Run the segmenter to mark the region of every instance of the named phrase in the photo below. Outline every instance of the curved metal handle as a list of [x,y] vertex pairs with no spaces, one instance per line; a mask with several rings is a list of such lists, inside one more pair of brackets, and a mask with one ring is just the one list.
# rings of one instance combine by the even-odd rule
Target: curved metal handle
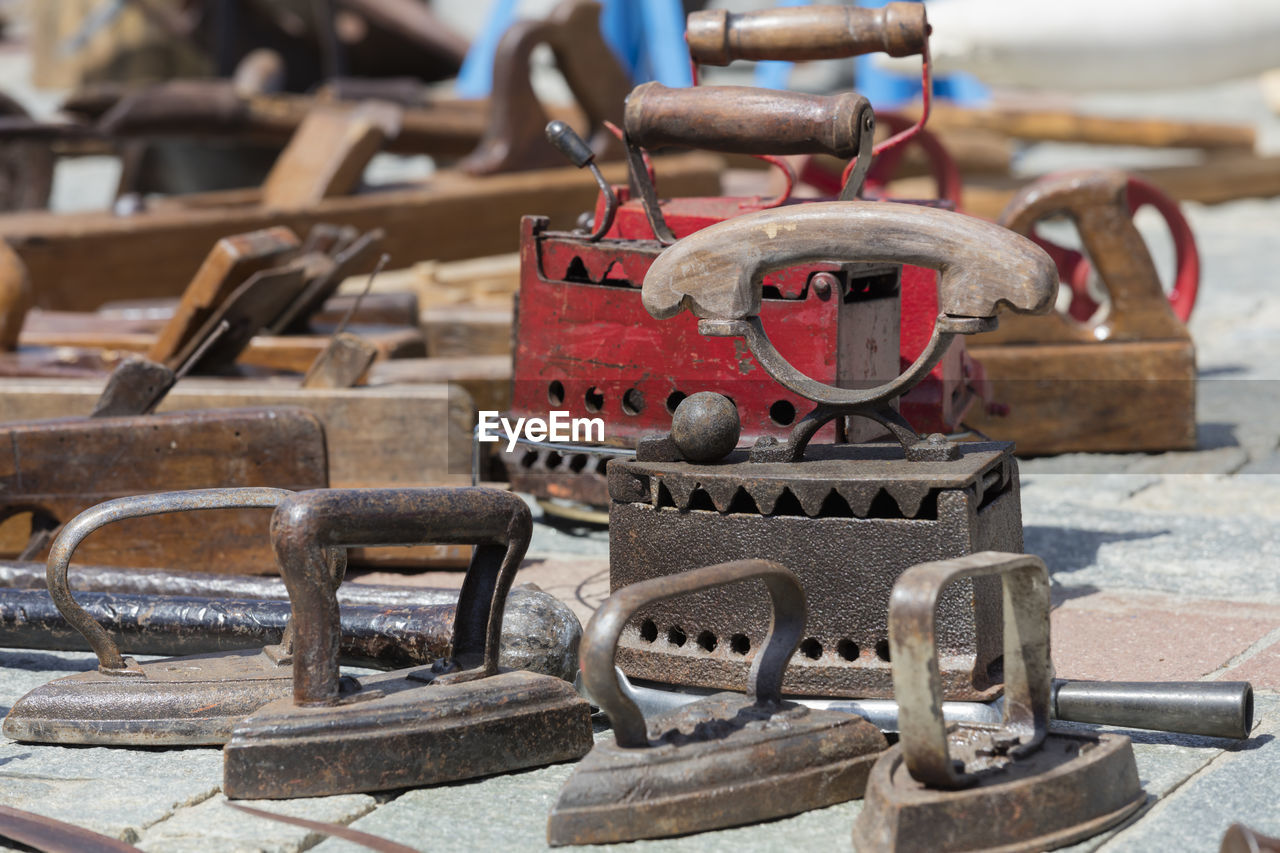
[[763,647],[754,660],[748,676],[748,695],[759,704],[780,703],[782,680],[787,664],[799,644],[807,617],[805,595],[798,578],[788,569],[774,562],[754,559],[728,562],[636,583],[614,592],[592,617],[584,632],[580,656],[583,679],[587,692],[608,716],[618,745],[624,747],[647,747],[649,742],[644,719],[638,707],[623,691],[614,668],[614,658],[618,641],[625,624],[637,610],[648,604],[690,593],[755,579],[762,580],[767,586],[773,607],[770,629]]
[[686,38],[693,62],[724,67],[734,60],[766,60],[803,61],[852,57],[880,51],[898,57],[922,53],[929,30],[924,4],[892,1],[881,8],[854,8],[842,6],[787,7],[735,13],[723,9],[696,11],[688,15]]
[[889,637],[894,693],[899,706],[900,743],[907,768],[916,781],[934,788],[953,789],[971,785],[975,778],[957,769],[949,754],[946,725],[942,712],[942,689],[937,657],[936,610],[941,595],[950,584],[962,578],[998,576],[1002,579],[1005,690],[1003,717],[998,743],[1009,746],[1012,756],[1033,752],[1045,738],[1050,715],[1052,674],[1049,623],[1049,579],[1045,564],[1036,556],[987,551],[960,558],[919,564],[908,569],[896,581],[889,604]]
[[1055,266],[1047,254],[1030,240],[992,223],[951,212],[921,206],[884,202],[814,202],[739,216],[711,226],[685,238],[663,252],[647,272],[642,287],[642,302],[651,315],[664,320],[687,308],[700,318],[739,320],[759,315],[764,274],[796,264],[820,261],[875,261],[928,267],[939,271],[939,311],[954,318],[995,318],[998,307],[1004,304],[1018,312],[1045,313],[1051,308],[1059,284]]
[[452,640],[452,659],[469,672],[467,677],[483,677],[497,673],[501,629],[507,594],[531,538],[532,516],[524,501],[512,493],[486,488],[407,488],[399,489],[333,489],[295,493],[277,507],[271,522],[272,541],[293,609],[294,643],[294,700],[298,705],[335,704],[339,695],[339,620],[336,590],[326,580],[324,549],[363,546],[437,544],[475,544],[475,550],[459,595]]
[[826,154],[844,159],[855,156],[874,132],[874,114],[867,99],[853,92],[827,96],[740,86],[701,86],[689,88],[669,88],[655,81],[635,87],[625,101],[625,130],[628,143],[650,149],[672,146],[689,147],[739,154]]
[[[104,502],[81,512],[65,525],[50,547],[46,572],[49,593],[62,616],[84,636],[99,659],[99,671],[108,674],[136,674],[140,671],[127,663],[114,640],[72,597],[68,580],[68,568],[76,548],[92,532],[108,524],[126,519],[198,510],[258,508],[273,508],[294,493],[288,490],[264,487],[241,487],[163,492],[116,499]],[[326,563],[328,576],[332,578],[336,570]]]

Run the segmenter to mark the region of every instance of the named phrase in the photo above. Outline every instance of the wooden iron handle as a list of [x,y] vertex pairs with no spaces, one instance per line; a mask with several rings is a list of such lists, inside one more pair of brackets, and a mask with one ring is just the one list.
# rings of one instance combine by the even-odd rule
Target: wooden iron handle
[[844,159],[857,155],[862,134],[874,132],[874,118],[866,99],[852,92],[826,96],[735,86],[705,86],[672,90],[655,81],[636,87],[626,100],[625,127],[629,142],[647,148],[674,146],[744,154],[826,154]]
[[855,8],[840,6],[820,6],[777,8],[734,14],[722,9],[692,12],[688,17],[686,36],[692,59],[698,63],[723,67],[735,60],[768,60],[801,61],[850,57],[879,51],[897,57],[922,53],[929,29],[924,4],[892,1],[882,8]]
[[1023,313],[1046,313],[1052,307],[1059,281],[1053,260],[1030,240],[995,224],[956,213],[915,205],[880,202],[811,202],[744,215],[711,226],[685,238],[663,252],[647,273],[642,286],[642,302],[651,315],[664,320],[687,308],[701,318],[739,320],[759,315],[764,274],[798,264],[821,261],[880,262],[917,265],[938,270],[939,312],[954,318],[993,318],[1001,304]]

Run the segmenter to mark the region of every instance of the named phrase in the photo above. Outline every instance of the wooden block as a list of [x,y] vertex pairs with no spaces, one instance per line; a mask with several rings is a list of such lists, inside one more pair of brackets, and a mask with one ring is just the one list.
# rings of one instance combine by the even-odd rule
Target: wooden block
[[481,355],[510,355],[512,348],[512,310],[508,308],[496,308],[460,305],[422,310],[420,325],[427,342],[427,353],[434,357]]
[[[28,266],[38,307],[66,310],[92,310],[106,301],[173,296],[182,292],[209,246],[227,236],[280,225],[301,234],[322,221],[366,230],[380,227],[387,233],[382,248],[399,267],[427,260],[455,260],[519,250],[520,218],[527,213],[549,216],[553,227],[571,228],[581,213],[594,207],[598,190],[594,182],[573,167],[476,178],[456,175],[442,176],[426,184],[329,199],[303,210],[270,211],[260,206],[200,207],[124,217],[98,212],[70,214],[39,212],[0,216],[0,239],[6,239]],[[694,152],[655,158],[659,188],[664,195],[718,195],[722,160],[715,155]],[[611,162],[601,167],[608,181],[625,183],[625,165]]]
[[512,374],[512,363],[509,355],[475,355],[467,356],[398,359],[374,364],[367,383],[371,386],[406,383],[453,383],[466,389],[478,410],[507,411],[510,406]]
[[184,292],[173,316],[155,338],[148,352],[150,360],[168,364],[187,345],[192,335],[205,323],[220,304],[253,275],[281,262],[298,247],[298,237],[286,228],[270,228],[218,239]]
[[[301,406],[316,414],[325,426],[329,455],[330,483],[335,487],[357,487],[462,484],[470,483],[471,430],[474,423],[474,407],[469,395],[460,387],[438,384],[389,385],[373,388],[310,390],[299,388],[296,379],[222,379],[189,376],[178,383],[159,407],[159,412],[267,406]],[[0,379],[0,410],[8,420],[25,420],[86,415],[92,408],[105,383],[104,379],[43,380],[20,378]]]
[[1007,417],[994,416],[974,407],[964,423],[993,438],[1015,442],[1018,454],[1037,455],[1076,452],[1123,452],[1193,450],[1196,444],[1194,348],[1189,340],[1179,341],[1108,342],[1088,344],[1007,345],[993,346],[967,345],[968,352],[981,363],[991,384],[991,399],[1010,408]]
[[348,194],[355,189],[368,163],[381,148],[387,138],[394,136],[399,126],[400,110],[391,104],[371,102],[355,107],[317,105],[311,109],[282,152],[263,183],[261,204],[272,209],[299,209],[317,204],[325,199]]
[[[0,517],[31,510],[54,524],[65,524],[82,511],[109,499],[158,491],[237,486],[268,486],[294,490],[323,488],[328,484],[325,435],[318,417],[298,407],[101,418],[79,418],[0,425]],[[179,513],[114,522],[91,534],[76,551],[76,562],[144,568],[181,567],[202,572],[275,573],[275,563],[267,529],[271,510],[247,509]],[[6,558],[18,557],[26,543],[26,532],[11,526],[4,531],[16,540],[0,541],[0,553]],[[48,547],[32,557],[44,559]]]
[[0,353],[14,349],[18,344],[19,335],[33,299],[29,275],[19,256],[4,242],[0,240]]

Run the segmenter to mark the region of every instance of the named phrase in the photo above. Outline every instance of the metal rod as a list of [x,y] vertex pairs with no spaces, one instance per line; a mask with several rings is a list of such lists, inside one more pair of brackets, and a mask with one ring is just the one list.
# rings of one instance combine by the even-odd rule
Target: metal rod
[[[1052,717],[1060,720],[1157,731],[1238,739],[1246,739],[1252,726],[1253,706],[1252,687],[1246,682],[1094,682],[1058,680],[1054,682]],[[710,694],[724,691],[681,687],[627,679],[619,669],[618,676],[624,691],[646,716],[680,708]],[[861,715],[886,732],[898,732],[898,704],[895,700],[799,697],[789,696],[785,699],[814,708],[835,710]],[[990,702],[943,702],[943,717],[949,722],[1001,723],[1003,698]]]

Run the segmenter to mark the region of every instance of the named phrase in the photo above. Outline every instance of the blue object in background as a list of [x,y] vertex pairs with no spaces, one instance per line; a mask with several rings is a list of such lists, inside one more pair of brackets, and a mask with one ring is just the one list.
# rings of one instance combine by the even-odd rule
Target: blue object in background
[[[909,102],[922,93],[921,79],[885,73],[874,67],[874,61],[871,55],[855,57],[855,89],[877,107],[889,108]],[[935,97],[945,98],[959,104],[974,105],[986,102],[989,98],[989,90],[970,74],[957,73],[933,78],[933,93]],[[890,0],[859,0],[857,5],[869,8],[880,8]]]
[[[684,37],[685,21],[681,0],[604,0],[601,16],[601,28],[604,38],[636,83],[655,79],[671,88],[692,86],[692,73]],[[474,40],[459,72],[455,86],[457,96],[463,98],[481,98],[488,95],[492,86],[492,67],[497,46],[506,30],[516,19],[517,0],[495,0],[484,27]]]

